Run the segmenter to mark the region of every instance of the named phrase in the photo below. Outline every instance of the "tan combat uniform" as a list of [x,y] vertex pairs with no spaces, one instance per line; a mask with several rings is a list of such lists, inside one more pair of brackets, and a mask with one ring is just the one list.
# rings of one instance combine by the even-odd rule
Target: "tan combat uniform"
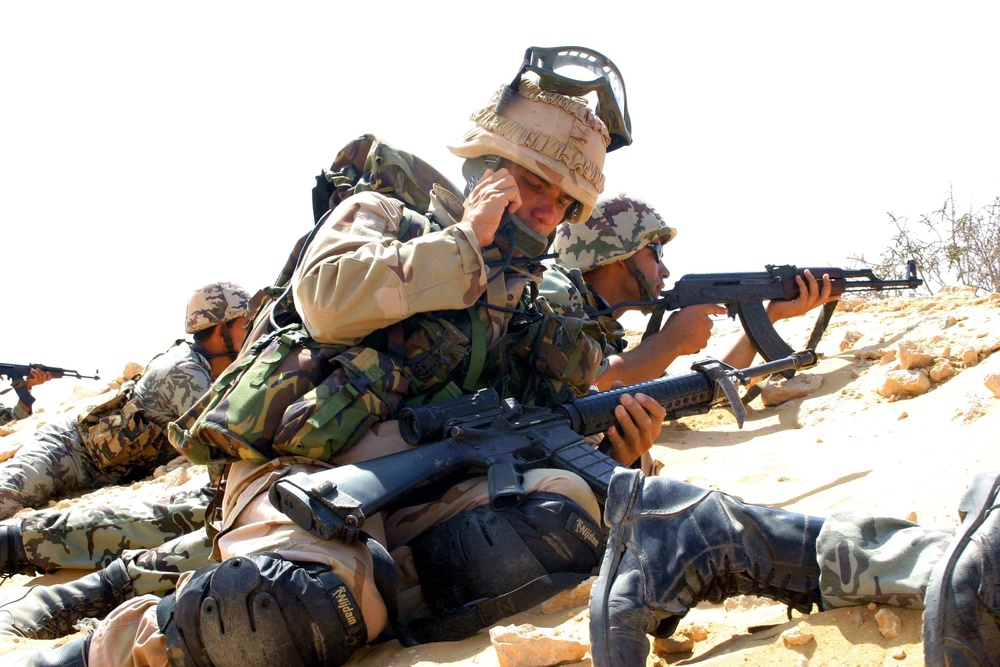
[[[332,212],[305,253],[292,281],[296,308],[313,338],[320,342],[357,344],[368,334],[417,314],[439,310],[461,310],[473,305],[484,292],[491,303],[513,308],[521,299],[527,285],[540,279],[529,272],[508,273],[487,284],[487,269],[470,224],[457,222],[462,212],[461,203],[444,190],[434,188],[430,215],[446,228],[403,243],[396,240],[403,211],[401,202],[370,191],[349,197]],[[273,550],[289,560],[327,563],[349,585],[363,612],[371,640],[387,626],[387,612],[375,586],[370,554],[364,546],[319,540],[297,526],[272,506],[266,496],[271,484],[285,471],[300,466],[322,467],[309,459],[283,458],[256,465],[239,461],[230,468],[223,510],[223,528],[215,547],[221,559]],[[366,521],[364,528],[391,551],[400,574],[402,615],[419,605],[419,595],[412,595],[416,582],[409,567],[407,542],[427,529],[488,500],[485,478],[472,478],[453,487],[439,500]],[[143,595],[118,608],[96,629],[90,652],[91,664],[114,665],[146,664],[165,665],[164,640],[155,627],[155,597]],[[571,498],[599,522],[601,508],[584,480],[567,471],[538,469],[525,474],[524,486],[529,492],[550,491]],[[376,425],[355,446],[331,462],[337,464],[371,459],[410,447],[400,438],[395,420]],[[495,351],[505,332],[510,313],[479,307],[479,315],[486,325],[489,348]],[[595,363],[581,391],[588,389],[599,366]]]

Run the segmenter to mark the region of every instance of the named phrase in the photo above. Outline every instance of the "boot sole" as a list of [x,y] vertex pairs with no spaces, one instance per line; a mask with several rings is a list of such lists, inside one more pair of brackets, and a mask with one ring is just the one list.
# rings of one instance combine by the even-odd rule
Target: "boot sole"
[[629,515],[640,492],[636,492],[635,486],[641,486],[642,475],[635,477],[639,484],[633,484],[629,491],[631,498],[628,506],[622,514],[623,521],[613,527],[607,541],[605,553],[598,578],[592,587],[589,613],[590,617],[591,660],[594,667],[620,667],[613,664],[609,648],[608,636],[611,630],[608,624],[606,615],[610,593],[614,580],[609,573],[616,573],[626,550],[625,542],[620,538],[624,530],[624,518]]
[[955,538],[933,569],[925,595],[925,610],[923,616],[924,658],[926,667],[945,667],[944,647],[942,641],[942,620],[946,598],[941,592],[950,588],[944,583],[951,581],[958,558],[971,541],[974,533],[983,524],[996,502],[1000,486],[1000,476],[993,474],[992,482],[987,486],[988,478],[987,474],[979,474],[960,504],[960,510],[965,513],[965,519],[956,534]]

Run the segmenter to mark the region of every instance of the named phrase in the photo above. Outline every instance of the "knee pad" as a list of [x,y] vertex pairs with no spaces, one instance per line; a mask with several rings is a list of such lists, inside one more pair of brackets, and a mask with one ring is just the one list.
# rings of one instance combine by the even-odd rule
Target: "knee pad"
[[[526,610],[590,575],[599,562],[604,542],[600,528],[580,506],[563,496],[549,493],[533,493],[518,507],[497,511],[486,505],[466,511],[424,533],[411,544],[414,562],[424,595],[434,612],[440,616],[448,616],[469,603],[490,599],[502,598],[519,589],[526,594],[506,598],[503,610],[505,617]],[[523,588],[532,583],[532,590]]]
[[272,552],[234,558],[198,569],[178,595],[165,598],[157,607],[158,624],[167,641],[168,660],[173,667],[273,667],[277,665],[341,665],[359,648],[367,642],[367,630],[360,610],[349,588],[325,565],[287,561]]

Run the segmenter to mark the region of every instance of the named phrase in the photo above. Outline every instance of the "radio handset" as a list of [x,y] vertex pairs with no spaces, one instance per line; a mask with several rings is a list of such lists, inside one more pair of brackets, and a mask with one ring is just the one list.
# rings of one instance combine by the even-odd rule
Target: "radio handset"
[[[496,232],[494,242],[504,246],[503,250],[509,250],[511,245],[522,257],[533,258],[543,255],[548,247],[550,240],[528,227],[515,215],[505,210]],[[488,169],[495,171],[500,169],[501,157],[492,155],[466,159],[462,169],[466,184],[465,194],[468,195],[482,177],[483,173]]]

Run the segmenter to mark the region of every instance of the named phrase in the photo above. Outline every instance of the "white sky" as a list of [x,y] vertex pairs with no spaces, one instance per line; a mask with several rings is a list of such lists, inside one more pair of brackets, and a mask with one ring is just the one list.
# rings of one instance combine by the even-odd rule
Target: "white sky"
[[[184,306],[194,287],[225,278],[255,289],[274,279],[292,243],[312,225],[310,191],[316,174],[353,137],[369,131],[428,160],[457,181],[460,163],[443,146],[468,128],[468,116],[514,75],[526,47],[577,44],[594,48],[617,62],[626,82],[635,143],[608,156],[606,195],[625,191],[650,201],[680,232],[666,255],[674,277],[697,271],[760,271],[766,263],[842,266],[853,253],[877,256],[890,237],[887,211],[914,219],[939,207],[951,187],[963,208],[984,206],[1000,194],[996,32],[1000,5],[987,2],[662,2],[658,3],[290,2],[53,2],[0,3],[0,211],[7,303],[0,326],[0,361],[39,362],[115,377],[128,360],[143,363],[183,334]],[[74,381],[51,382],[35,391],[42,405]]]

